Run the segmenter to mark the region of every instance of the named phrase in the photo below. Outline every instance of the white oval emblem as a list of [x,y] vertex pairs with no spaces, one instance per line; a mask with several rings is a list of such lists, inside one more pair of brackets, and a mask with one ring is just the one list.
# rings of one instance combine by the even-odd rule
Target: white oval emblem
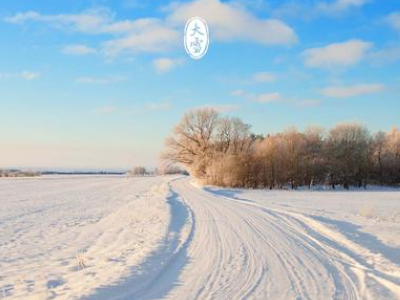
[[209,43],[209,34],[208,27],[206,23],[202,18],[198,17],[193,17],[187,21],[185,29],[184,42],[186,51],[192,59],[201,59],[206,53],[208,49]]

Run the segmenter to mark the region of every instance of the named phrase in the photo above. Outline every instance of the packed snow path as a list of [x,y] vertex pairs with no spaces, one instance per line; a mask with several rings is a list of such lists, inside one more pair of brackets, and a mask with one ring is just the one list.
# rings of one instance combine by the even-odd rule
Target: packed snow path
[[[179,257],[180,265],[184,264],[175,283],[165,295],[159,294],[159,298],[176,299],[216,299],[220,300],[249,299],[316,299],[400,299],[400,267],[382,256],[371,252],[321,223],[304,215],[265,207],[253,202],[228,198],[205,191],[192,185],[187,178],[172,182],[172,188],[191,211],[193,235],[184,258]],[[174,273],[164,272],[155,283],[159,290],[163,284],[169,284]]]

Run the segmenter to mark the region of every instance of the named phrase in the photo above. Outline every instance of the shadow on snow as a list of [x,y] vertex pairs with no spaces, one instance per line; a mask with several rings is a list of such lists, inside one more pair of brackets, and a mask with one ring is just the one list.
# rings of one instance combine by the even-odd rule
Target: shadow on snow
[[112,285],[99,288],[92,294],[82,299],[89,300],[147,300],[165,298],[174,287],[179,285],[178,278],[184,267],[188,262],[187,249],[193,237],[195,224],[193,219],[192,227],[186,241],[180,246],[180,234],[183,228],[190,218],[190,213],[177,194],[171,189],[171,194],[167,199],[171,209],[171,219],[167,233],[164,237],[160,246],[150,254],[143,263],[131,269],[131,275]]

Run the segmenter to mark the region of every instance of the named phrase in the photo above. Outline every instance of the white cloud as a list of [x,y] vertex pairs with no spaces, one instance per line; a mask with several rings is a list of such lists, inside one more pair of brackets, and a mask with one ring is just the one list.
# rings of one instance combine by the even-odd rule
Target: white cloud
[[104,32],[104,28],[112,21],[113,16],[109,9],[102,8],[93,9],[77,14],[44,15],[36,12],[31,11],[22,13],[18,13],[12,17],[6,18],[5,21],[16,24],[23,24],[27,22],[40,22],[47,23],[59,28],[93,34]]
[[71,45],[64,47],[62,51],[64,54],[81,56],[85,55],[92,54],[96,53],[96,50],[93,48],[88,47],[84,45]]
[[159,74],[167,72],[178,66],[180,66],[184,64],[185,62],[185,60],[181,58],[174,59],[168,58],[158,58],[153,61],[153,65],[155,69]]
[[151,22],[144,22],[143,24],[133,31],[120,38],[113,39],[103,43],[102,47],[103,53],[109,56],[115,56],[122,53],[138,53],[142,52],[159,53],[168,51],[178,46],[181,41],[181,35],[177,30],[167,27],[160,21],[155,21]]
[[[44,15],[34,12],[19,13],[12,17],[4,19],[8,22],[16,24],[23,24],[29,22],[40,22],[45,23],[60,29],[79,32],[87,34],[106,35],[116,36],[102,43],[102,52],[108,56],[114,56],[124,52],[136,53],[141,52],[163,52],[169,50],[179,45],[180,39],[180,32],[174,28],[167,26],[163,20],[152,18],[144,18],[133,20],[114,21],[114,13],[105,8],[87,10],[79,14]],[[84,52],[83,48],[79,49],[69,49],[73,52]]]
[[298,108],[307,108],[316,107],[321,104],[320,100],[316,99],[304,99],[290,98],[284,97],[281,93],[277,92],[259,94],[255,94],[249,93],[243,90],[236,90],[229,95],[234,96],[240,96],[244,98],[249,101],[254,101],[262,104],[267,103],[272,103],[281,102],[288,103]]
[[249,93],[243,90],[238,90],[231,92],[230,96],[238,97],[242,97],[250,101],[254,101],[260,103],[266,103],[279,102],[284,100],[283,96],[278,92],[268,93],[259,94],[255,94]]
[[19,77],[28,81],[31,81],[37,79],[40,75],[40,73],[28,71],[21,71],[23,72],[19,73]]
[[[236,2],[228,3],[217,0],[198,0],[170,6],[169,13],[165,19],[155,18],[141,18],[134,20],[115,20],[115,14],[107,8],[99,8],[87,10],[77,14],[69,14],[47,15],[32,11],[18,13],[4,20],[10,23],[21,24],[32,22],[44,23],[59,29],[89,34],[104,35],[112,35],[101,44],[100,51],[107,56],[114,56],[124,53],[162,53],[178,47],[182,41],[182,26],[188,18],[197,15],[204,17],[207,21],[212,31],[212,37],[214,41],[250,41],[266,45],[287,45],[296,42],[297,38],[292,28],[281,21],[274,19],[262,19],[257,17]],[[75,45],[75,48],[63,49],[69,54],[82,55],[92,53],[94,49],[86,48],[81,45]]]
[[282,1],[282,4],[272,9],[272,15],[275,16],[286,19],[289,18],[299,18],[305,20],[310,20],[323,15],[323,16],[340,17],[345,15],[345,13],[353,11],[358,8],[360,8],[373,0],[336,0],[314,1],[306,1],[290,0],[288,1]]
[[37,22],[46,23],[60,29],[70,30],[90,34],[104,34],[121,35],[125,34],[138,33],[149,28],[160,25],[161,20],[154,18],[141,18],[134,20],[129,20],[115,21],[115,15],[107,8],[102,8],[90,9],[77,14],[46,15],[31,11],[23,13],[18,13],[12,17],[6,18],[5,21],[10,23],[19,24],[23,24],[29,22]]
[[360,40],[351,40],[346,42],[340,43],[331,44],[327,46],[319,48],[313,48],[305,50],[302,54],[303,59],[304,57],[304,62],[307,67],[322,68],[348,67],[354,65],[364,58],[368,50],[372,47],[371,43]]
[[128,80],[126,79],[128,78],[121,76],[116,76],[112,77],[81,77],[76,79],[76,82],[80,83],[91,84],[108,84],[120,82]]
[[391,13],[387,18],[387,20],[390,26],[391,26],[396,30],[400,32],[400,12],[393,12],[395,13]]
[[352,86],[336,87],[328,87],[322,90],[322,94],[329,97],[340,98],[347,98],[378,93],[384,91],[385,87],[383,84],[378,83],[376,84],[361,84]]
[[35,80],[40,77],[40,73],[36,72],[28,71],[20,71],[22,72],[12,73],[0,73],[0,79],[17,79],[22,80],[31,81]]
[[254,82],[261,83],[268,83],[272,82],[276,80],[276,75],[272,73],[268,72],[259,72],[254,74],[253,73],[252,79]]
[[140,19],[133,21],[123,21],[108,25],[102,32],[126,32],[123,37],[108,41],[103,44],[103,50],[106,55],[113,56],[123,52],[129,52],[133,53],[142,52],[146,52],[159,53],[168,51],[179,46],[181,42],[181,30],[182,26],[188,19],[194,15],[202,17],[208,22],[214,40],[219,41],[235,41],[240,40],[251,41],[266,45],[293,44],[297,39],[295,33],[291,28],[279,20],[265,19],[259,19],[254,16],[243,8],[235,4],[223,3],[217,0],[198,0],[182,4],[176,4],[169,8],[170,15],[165,20],[157,19]]
[[336,14],[344,11],[349,10],[352,8],[358,8],[363,6],[369,2],[371,1],[369,0],[335,0],[337,1],[329,2],[330,3],[325,2],[321,3],[317,6],[317,10],[328,14]]
[[162,112],[167,111],[171,108],[171,104],[168,102],[156,102],[152,103],[148,103],[144,106],[142,107],[138,107],[124,110],[124,114],[131,115],[143,115],[148,113],[157,112]]
[[170,9],[172,12],[166,20],[175,26],[184,24],[191,16],[199,16],[206,20],[212,33],[213,40],[224,41],[250,41],[266,45],[286,45],[295,43],[297,39],[295,32],[287,25],[281,21],[274,19],[262,19],[255,16],[241,6],[236,3],[221,2],[218,0],[199,0],[180,4],[175,4]]
[[282,100],[284,100],[283,99],[280,93],[276,92],[272,93],[267,93],[259,95],[255,97],[255,101],[259,102],[260,103],[267,103],[278,102]]
[[316,107],[321,105],[321,100],[311,98],[307,99],[292,98],[284,97],[281,93],[277,92],[260,94],[253,94],[242,90],[232,91],[231,96],[241,96],[249,101],[254,101],[262,104],[269,103],[277,103],[277,102],[289,104],[297,108],[302,109]]
[[[262,71],[261,72],[257,72],[249,75],[248,76],[226,75],[219,75],[217,79],[225,84],[228,83],[234,85],[240,86],[257,84],[270,83],[275,82],[278,77],[275,73]],[[240,89],[239,89],[232,92],[230,96],[240,96]],[[237,94],[233,94],[233,92],[237,92]]]
[[30,20],[36,21],[41,19],[41,15],[39,13],[31,11],[28,12],[20,13],[18,13],[11,17],[4,18],[4,21],[9,23],[20,24]]

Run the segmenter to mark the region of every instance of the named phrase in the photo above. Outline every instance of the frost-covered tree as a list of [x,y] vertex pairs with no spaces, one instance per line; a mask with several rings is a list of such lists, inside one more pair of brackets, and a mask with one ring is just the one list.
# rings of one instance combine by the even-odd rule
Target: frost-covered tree
[[287,150],[287,146],[286,142],[281,135],[268,135],[265,139],[259,140],[256,144],[256,154],[258,158],[258,162],[260,165],[260,174],[262,186],[268,187],[272,189],[277,186],[282,187],[287,181],[286,176],[287,162],[286,158],[288,157]]
[[400,182],[400,129],[395,127],[391,129],[387,135],[387,145],[386,143],[388,153],[390,158],[390,181],[394,184],[399,184]]
[[372,160],[374,168],[374,172],[377,179],[380,185],[382,185],[384,181],[385,171],[386,149],[387,141],[387,137],[385,132],[380,131],[375,134],[374,133],[372,144]]
[[395,128],[386,134],[381,132],[372,136],[364,126],[352,123],[340,124],[334,127],[325,135],[324,130],[318,127],[310,127],[303,133],[294,128],[290,128],[281,133],[263,136],[252,134],[249,125],[237,118],[223,117],[213,109],[206,108],[191,111],[184,115],[181,121],[173,130],[166,143],[167,148],[164,157],[167,161],[183,165],[195,177],[205,183],[230,187],[259,187],[280,188],[288,186],[295,188],[299,185],[312,186],[316,184],[328,183],[334,188],[338,183],[348,189],[351,185],[360,187],[368,183],[393,184],[400,184],[400,130]]
[[137,166],[131,169],[133,170],[130,171],[130,175],[135,176],[143,176],[147,174],[147,171],[145,167],[141,166]]
[[213,143],[215,136],[216,130],[220,117],[218,111],[208,108],[201,109],[190,111],[184,115],[182,119],[179,123],[173,130],[166,142],[167,149],[163,156],[167,160],[185,165],[194,176],[200,178],[204,178],[206,174],[206,170],[212,157],[214,144]]
[[369,151],[371,139],[368,130],[363,126],[353,123],[347,123],[345,124],[340,124],[331,129],[327,139],[326,146],[329,168],[333,183],[337,182],[348,188],[350,184],[354,184],[361,186],[366,183],[368,173]]
[[297,187],[299,185],[303,178],[302,162],[301,158],[303,154],[304,144],[304,137],[302,133],[298,132],[295,126],[287,129],[283,132],[282,137],[286,144],[286,149],[287,158],[286,156],[287,165],[286,174],[287,180],[290,185],[292,189]]
[[323,155],[324,139],[324,130],[320,127],[314,126],[307,129],[304,135],[304,144],[303,159],[305,175],[305,180],[304,184],[309,186],[310,188],[316,183],[321,181],[326,168],[325,164],[325,160]]

